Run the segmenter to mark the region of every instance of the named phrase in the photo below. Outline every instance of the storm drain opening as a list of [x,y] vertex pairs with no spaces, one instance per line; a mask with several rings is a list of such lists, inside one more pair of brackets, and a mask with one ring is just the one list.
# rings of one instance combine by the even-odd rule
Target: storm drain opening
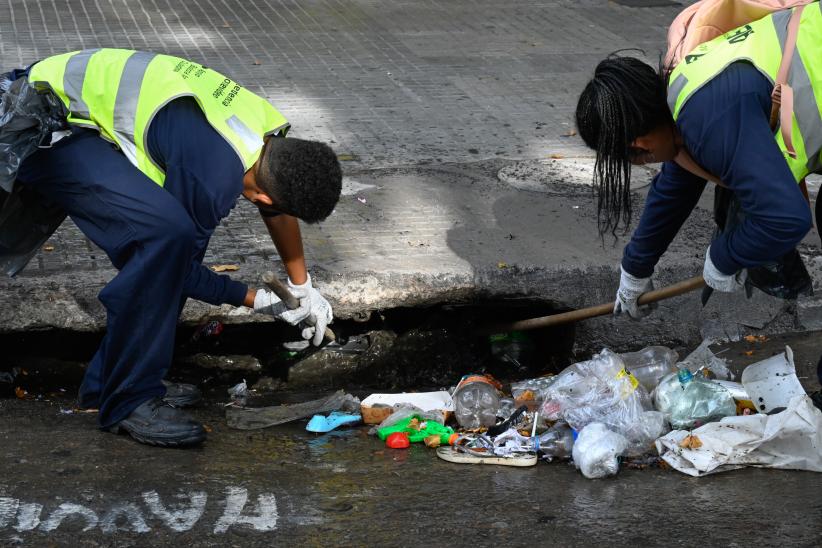
[[[224,388],[242,380],[262,391],[289,390],[309,391],[342,388],[378,388],[383,391],[440,389],[454,386],[464,374],[489,373],[503,381],[528,378],[556,372],[573,362],[574,326],[569,325],[526,331],[478,335],[477,330],[482,327],[561,312],[545,302],[529,300],[488,300],[462,304],[444,304],[423,308],[397,308],[373,313],[364,321],[336,320],[332,326],[338,340],[318,349],[301,342],[298,329],[276,322],[227,324],[213,318],[196,326],[181,326],[177,332],[174,360],[168,375],[171,380],[194,383],[221,393]],[[60,330],[0,334],[5,356],[0,366],[0,395],[4,397],[65,394],[76,394],[87,366],[102,339],[102,333],[80,333]]]

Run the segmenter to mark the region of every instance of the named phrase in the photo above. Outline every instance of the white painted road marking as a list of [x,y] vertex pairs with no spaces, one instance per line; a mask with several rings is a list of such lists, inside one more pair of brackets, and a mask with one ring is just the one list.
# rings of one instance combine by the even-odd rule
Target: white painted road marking
[[[143,505],[132,502],[115,503],[99,514],[87,506],[64,501],[43,518],[44,505],[37,503],[28,503],[12,497],[0,497],[0,531],[10,528],[17,532],[37,531],[48,532],[58,530],[63,522],[69,519],[83,523],[82,531],[86,532],[98,528],[106,535],[120,531],[147,533],[153,530],[146,521]],[[213,530],[215,534],[223,534],[233,527],[248,527],[259,532],[276,531],[279,517],[276,498],[273,494],[265,493],[257,495],[256,506],[248,507],[248,491],[245,487],[227,486],[222,513],[215,523]],[[201,519],[205,511],[208,499],[207,493],[203,491],[182,492],[175,495],[176,502],[169,504],[164,503],[156,491],[152,490],[141,493],[141,500],[150,517],[161,524],[157,529],[166,527],[175,532],[184,532],[193,528]]]

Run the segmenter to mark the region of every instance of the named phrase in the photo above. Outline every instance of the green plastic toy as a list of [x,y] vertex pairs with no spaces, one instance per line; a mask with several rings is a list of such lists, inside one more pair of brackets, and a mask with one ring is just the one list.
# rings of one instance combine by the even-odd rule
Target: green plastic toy
[[[434,435],[439,435],[442,445],[448,445],[454,430],[432,420],[425,419],[418,415],[412,415],[395,424],[378,429],[377,434],[380,440],[384,441],[391,434],[397,432],[403,432],[407,434],[411,443],[416,443],[422,442],[428,437]],[[414,419],[421,426],[425,426],[418,429],[410,426]]]

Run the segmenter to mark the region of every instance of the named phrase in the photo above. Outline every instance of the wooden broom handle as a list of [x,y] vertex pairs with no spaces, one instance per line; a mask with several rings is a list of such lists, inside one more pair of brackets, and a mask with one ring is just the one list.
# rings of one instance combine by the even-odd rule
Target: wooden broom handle
[[[590,318],[612,314],[615,306],[615,302],[612,302],[570,311],[553,315],[482,327],[477,330],[477,334],[486,335],[508,332],[516,330],[521,331],[537,329],[570,323]],[[700,289],[706,285],[702,276],[697,276],[668,286],[650,291],[641,295],[638,300],[638,305],[643,305],[674,297]]]

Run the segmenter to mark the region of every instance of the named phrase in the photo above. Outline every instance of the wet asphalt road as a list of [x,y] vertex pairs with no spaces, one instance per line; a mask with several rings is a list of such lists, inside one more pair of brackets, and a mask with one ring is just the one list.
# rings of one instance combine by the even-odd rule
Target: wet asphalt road
[[661,469],[622,470],[617,477],[594,481],[585,479],[568,463],[541,464],[525,469],[443,463],[426,447],[390,451],[361,427],[318,437],[303,430],[304,422],[250,433],[228,430],[216,402],[194,411],[212,429],[208,441],[202,448],[185,450],[154,449],[95,429],[93,414],[60,414],[61,402],[0,400],[0,544],[99,546],[260,546],[283,545],[316,546],[455,545],[533,545],[818,546],[822,525],[822,474],[748,469],[697,479]]

